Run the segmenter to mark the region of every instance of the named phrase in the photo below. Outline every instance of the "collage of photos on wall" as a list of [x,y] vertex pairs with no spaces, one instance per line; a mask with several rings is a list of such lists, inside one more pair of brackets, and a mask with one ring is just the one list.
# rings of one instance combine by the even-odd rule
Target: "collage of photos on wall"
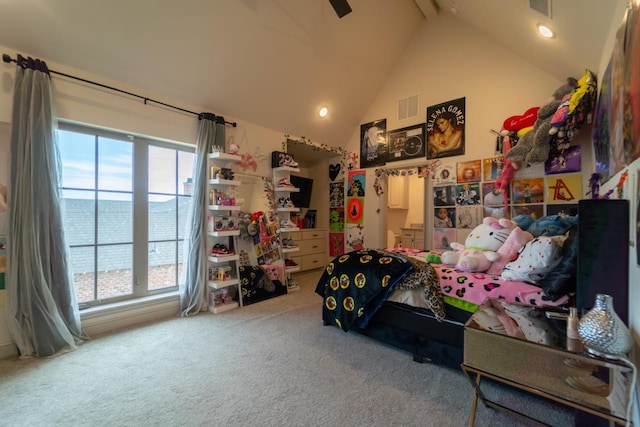
[[504,166],[504,157],[500,156],[469,161],[439,164],[435,172],[433,191],[434,221],[433,248],[447,250],[452,242],[457,241],[457,230],[475,228],[487,216],[512,218],[518,215],[527,215],[535,219],[548,215],[566,214],[577,215],[578,201],[582,198],[583,178],[581,172],[580,146],[563,151],[566,156],[568,152],[571,158],[558,159],[553,154],[545,164],[532,165],[517,172],[505,192],[498,188],[496,181],[502,173]]

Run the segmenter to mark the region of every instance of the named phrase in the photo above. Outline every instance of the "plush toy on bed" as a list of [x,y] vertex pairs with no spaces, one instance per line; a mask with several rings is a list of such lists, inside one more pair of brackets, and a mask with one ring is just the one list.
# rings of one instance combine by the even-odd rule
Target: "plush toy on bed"
[[475,227],[467,237],[464,245],[453,241],[450,245],[455,251],[447,251],[441,254],[442,264],[452,265],[461,270],[469,272],[485,272],[491,267],[492,263],[501,259],[501,256],[496,252],[505,242],[512,231],[517,225],[515,222],[504,218],[498,219],[491,217],[485,217],[482,223]]

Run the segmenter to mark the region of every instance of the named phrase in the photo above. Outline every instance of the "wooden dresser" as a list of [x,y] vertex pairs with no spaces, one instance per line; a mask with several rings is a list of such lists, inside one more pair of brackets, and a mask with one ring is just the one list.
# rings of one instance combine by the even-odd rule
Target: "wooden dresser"
[[296,232],[291,232],[290,236],[299,247],[300,251],[290,253],[288,257],[300,266],[300,271],[309,270],[319,268],[324,268],[328,262],[328,247],[327,240],[328,238],[327,229],[314,228],[312,229],[302,229]]

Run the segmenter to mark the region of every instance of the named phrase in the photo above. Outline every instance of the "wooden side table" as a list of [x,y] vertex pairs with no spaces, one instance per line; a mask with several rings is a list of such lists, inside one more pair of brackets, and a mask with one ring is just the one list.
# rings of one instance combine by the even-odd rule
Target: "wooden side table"
[[566,321],[549,319],[545,308],[509,303],[500,300],[488,299],[478,309],[465,325],[464,342],[464,358],[461,367],[474,388],[469,425],[473,427],[478,398],[487,406],[540,422],[527,415],[504,406],[487,398],[481,388],[481,379],[487,378],[609,420],[610,424],[626,425],[628,405],[631,397],[635,369],[630,361],[612,360],[596,357],[586,352],[577,340],[566,340]]

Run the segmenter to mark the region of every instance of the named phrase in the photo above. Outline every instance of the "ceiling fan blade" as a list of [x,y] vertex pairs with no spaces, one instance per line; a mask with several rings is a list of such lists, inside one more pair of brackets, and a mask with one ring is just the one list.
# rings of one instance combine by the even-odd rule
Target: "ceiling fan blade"
[[350,6],[347,1],[348,0],[329,0],[332,6],[337,14],[339,18],[342,18],[353,10],[351,8]]

